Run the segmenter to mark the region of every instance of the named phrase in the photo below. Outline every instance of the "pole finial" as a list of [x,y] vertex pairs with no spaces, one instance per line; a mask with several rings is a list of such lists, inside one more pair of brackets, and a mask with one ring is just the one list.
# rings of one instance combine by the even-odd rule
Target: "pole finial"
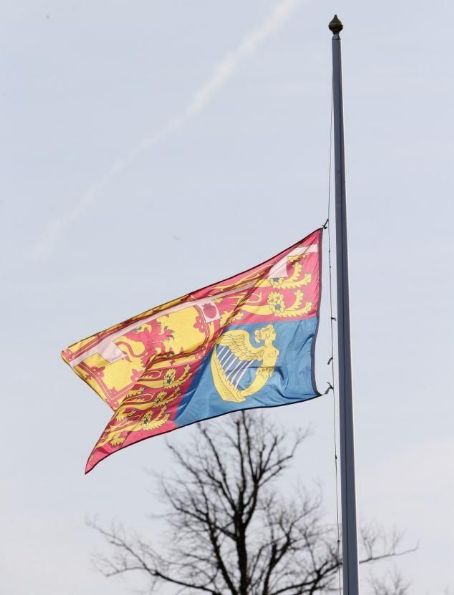
[[334,35],[338,34],[342,31],[343,27],[342,23],[336,14],[329,24],[329,28],[332,32]]

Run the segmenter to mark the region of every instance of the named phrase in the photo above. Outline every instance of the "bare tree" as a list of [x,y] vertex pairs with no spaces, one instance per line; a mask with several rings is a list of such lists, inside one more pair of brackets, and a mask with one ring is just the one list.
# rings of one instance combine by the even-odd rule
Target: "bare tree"
[[[107,577],[137,571],[150,579],[150,593],[158,585],[165,583],[173,585],[176,592],[189,593],[201,592],[216,595],[304,595],[338,590],[338,574],[342,563],[337,529],[323,521],[320,494],[302,491],[292,498],[279,489],[279,481],[292,461],[306,435],[300,434],[291,439],[284,431],[276,428],[261,413],[241,413],[225,418],[223,425],[200,425],[198,436],[189,447],[181,450],[169,444],[177,469],[173,476],[161,479],[162,495],[167,508],[166,519],[171,529],[171,536],[165,554],[157,551],[149,541],[133,536],[120,527],[106,529],[94,524],[113,548],[109,555],[99,559],[100,568]],[[399,540],[395,535],[389,542],[384,534],[370,529],[362,531],[363,564],[400,555]],[[403,595],[407,589],[380,592],[380,583],[371,586],[377,594]]]
[[407,595],[410,584],[403,579],[399,572],[394,569],[381,578],[371,577],[371,584],[373,595]]

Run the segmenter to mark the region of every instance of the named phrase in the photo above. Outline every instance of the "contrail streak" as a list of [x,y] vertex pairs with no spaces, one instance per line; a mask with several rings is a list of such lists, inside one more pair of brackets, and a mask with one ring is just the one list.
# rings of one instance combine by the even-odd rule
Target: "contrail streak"
[[100,179],[89,187],[70,210],[51,221],[44,235],[34,246],[31,252],[31,258],[39,260],[51,254],[62,234],[68,226],[84,214],[92,203],[96,200],[104,187],[113,179],[124,171],[143,153],[170,135],[204,110],[216,95],[236,73],[244,59],[255,53],[258,48],[285,23],[302,0],[278,0],[265,20],[246,34],[237,48],[226,55],[216,66],[212,74],[208,79],[195,93],[187,108],[178,116],[169,121],[162,129],[155,134],[144,138],[127,154],[113,163]]

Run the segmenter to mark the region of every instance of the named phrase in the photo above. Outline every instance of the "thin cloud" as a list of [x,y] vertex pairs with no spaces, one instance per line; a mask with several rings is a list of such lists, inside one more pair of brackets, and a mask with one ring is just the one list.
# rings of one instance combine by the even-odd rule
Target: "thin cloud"
[[39,260],[51,255],[66,228],[82,216],[93,202],[97,200],[103,189],[108,183],[127,169],[140,155],[172,134],[204,110],[234,75],[245,59],[255,53],[262,44],[280,28],[284,25],[302,0],[278,0],[267,17],[257,26],[246,34],[237,48],[226,55],[216,66],[212,74],[204,84],[196,91],[191,101],[182,114],[172,119],[159,131],[153,135],[144,138],[127,154],[113,163],[100,179],[91,185],[81,196],[72,208],[51,222],[42,238],[36,243],[32,250],[31,255],[33,259]]

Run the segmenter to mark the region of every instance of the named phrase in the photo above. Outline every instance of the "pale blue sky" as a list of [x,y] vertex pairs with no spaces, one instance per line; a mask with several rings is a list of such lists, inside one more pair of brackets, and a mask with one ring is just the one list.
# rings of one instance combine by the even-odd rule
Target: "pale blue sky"
[[[110,415],[106,407],[58,358],[61,347],[156,304],[249,267],[288,246],[320,225],[327,216],[331,37],[326,25],[336,11],[344,22],[343,42],[352,320],[359,517],[404,529],[409,544],[419,541],[419,552],[399,561],[416,595],[439,595],[448,587],[454,593],[453,430],[454,413],[451,364],[453,354],[452,201],[453,110],[454,100],[452,33],[454,6],[449,1],[409,2],[383,0],[374,12],[370,3],[331,0],[281,3],[281,22],[270,17],[279,2],[268,0],[218,2],[157,0],[23,1],[3,3],[0,24],[1,209],[4,412],[2,442],[0,594],[11,595],[119,595],[127,592],[127,583],[106,580],[93,571],[89,555],[103,543],[85,526],[85,516],[97,513],[106,523],[113,517],[141,531],[149,526],[145,515],[156,506],[144,468],[164,469],[168,461],[163,439],[149,440],[111,458],[83,477],[85,460]],[[312,425],[314,432],[296,463],[301,480],[323,484],[327,517],[335,519],[333,456],[333,410],[331,397],[273,412],[282,423]],[[326,281],[318,350],[318,382],[326,387],[329,341]],[[189,428],[169,437],[186,442],[195,429]]]

